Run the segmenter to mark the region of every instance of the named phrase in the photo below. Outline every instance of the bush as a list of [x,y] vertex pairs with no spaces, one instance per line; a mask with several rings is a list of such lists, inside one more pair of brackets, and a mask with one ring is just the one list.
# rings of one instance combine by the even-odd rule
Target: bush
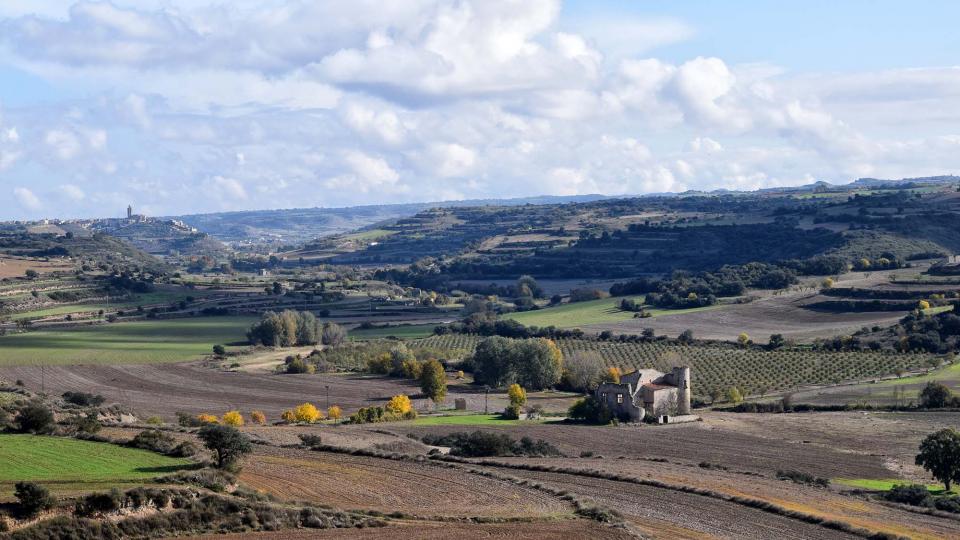
[[235,411],[229,411],[223,415],[222,419],[222,423],[228,426],[239,427],[244,425],[244,419],[242,415],[239,411],[233,410]]
[[54,417],[52,412],[42,402],[34,401],[25,405],[19,409],[17,418],[18,430],[23,433],[45,434],[52,432],[54,425]]
[[443,446],[451,448],[451,455],[466,457],[526,456],[558,456],[562,455],[558,449],[546,441],[540,440],[534,441],[527,437],[522,438],[520,442],[515,441],[507,435],[477,430],[471,433],[457,432],[445,436],[427,435],[421,440],[426,444],[434,446]]
[[795,483],[823,487],[828,487],[830,483],[829,479],[820,477],[816,477],[807,473],[790,470],[778,470],[776,474],[778,479],[783,480],[789,480]]
[[250,414],[251,421],[256,424],[261,425],[266,425],[266,417],[263,412],[258,410],[253,410]]
[[412,411],[412,403],[408,396],[401,394],[392,397],[385,407],[385,411],[398,415],[403,415]]
[[302,445],[312,449],[322,446],[322,438],[320,435],[312,434],[299,434],[298,436],[301,441]]
[[610,423],[613,418],[612,412],[605,404],[599,401],[593,396],[589,396],[576,402],[568,409],[568,416],[573,419],[589,423],[605,425]]
[[162,432],[158,430],[146,430],[139,433],[126,444],[131,447],[142,449],[164,454],[170,454],[177,446],[177,441],[170,434]]
[[19,482],[15,484],[14,496],[18,499],[17,511],[20,516],[30,518],[42,511],[53,507],[55,500],[46,488],[40,485],[30,482]]
[[310,403],[303,403],[295,408],[293,411],[295,418],[297,422],[314,423],[322,419],[322,413],[317,408],[317,407]]
[[122,497],[119,491],[115,488],[107,493],[94,493],[86,496],[77,503],[76,510],[76,514],[83,517],[92,517],[96,515],[119,510],[122,502]]
[[295,356],[288,356],[285,360],[285,372],[288,374],[311,374],[315,373],[315,366],[303,359],[299,354]]
[[931,495],[925,486],[917,484],[912,485],[897,485],[884,495],[884,499],[894,502],[916,506],[931,506]]
[[183,427],[200,427],[206,423],[201,421],[198,417],[186,412],[177,412],[176,415],[178,420],[178,424]]
[[100,406],[105,402],[105,398],[101,395],[94,395],[89,393],[69,391],[62,394],[63,399],[68,403],[84,407],[95,406]]

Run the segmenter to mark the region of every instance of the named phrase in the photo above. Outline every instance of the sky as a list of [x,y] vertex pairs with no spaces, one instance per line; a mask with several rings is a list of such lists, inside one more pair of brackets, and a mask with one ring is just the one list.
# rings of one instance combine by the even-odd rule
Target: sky
[[952,0],[780,0],[568,0],[215,0],[0,0],[0,220],[122,216],[128,204],[151,216],[240,210],[601,193],[615,195],[721,189],[752,189],[826,181],[842,184],[860,177],[895,178],[957,173],[960,169],[960,5]]

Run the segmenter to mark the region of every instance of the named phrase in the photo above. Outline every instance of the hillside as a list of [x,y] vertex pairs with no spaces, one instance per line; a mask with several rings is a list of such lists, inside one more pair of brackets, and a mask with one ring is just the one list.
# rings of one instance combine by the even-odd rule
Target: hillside
[[103,233],[89,234],[85,236],[69,234],[62,235],[29,233],[24,227],[5,226],[0,229],[0,257],[34,261],[37,265],[49,260],[60,261],[65,265],[64,269],[85,264],[92,267],[103,265],[135,268],[156,274],[168,272],[170,268],[158,259],[124,241]]

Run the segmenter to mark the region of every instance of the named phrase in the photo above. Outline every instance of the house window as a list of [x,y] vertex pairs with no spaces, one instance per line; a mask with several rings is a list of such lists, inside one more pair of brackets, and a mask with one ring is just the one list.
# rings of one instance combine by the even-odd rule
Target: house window
[[618,404],[622,404],[623,402],[623,395],[622,393],[618,393],[617,396],[617,402]]
[[601,400],[604,401],[607,399],[607,393],[605,392],[603,392],[599,395],[601,396]]

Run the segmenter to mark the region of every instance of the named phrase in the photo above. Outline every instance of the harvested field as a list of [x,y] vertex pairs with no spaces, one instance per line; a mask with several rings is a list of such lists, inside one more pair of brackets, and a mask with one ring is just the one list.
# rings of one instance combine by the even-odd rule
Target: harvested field
[[199,540],[286,540],[329,539],[346,540],[411,540],[447,540],[451,538],[471,539],[476,538],[498,538],[524,540],[551,540],[562,537],[571,538],[589,538],[597,540],[627,540],[635,537],[624,530],[581,519],[558,520],[488,524],[417,521],[391,521],[389,526],[380,528],[355,529],[307,530],[208,535],[193,537]]
[[591,500],[597,504],[619,511],[630,524],[645,535],[670,538],[702,538],[706,536],[728,538],[744,538],[847,539],[855,536],[729,502],[661,488],[616,481],[559,473],[548,473],[509,469],[509,475],[538,482]]
[[[833,489],[802,485],[769,477],[745,476],[740,473],[696,466],[638,460],[600,459],[550,459],[494,458],[492,462],[553,467],[566,470],[573,469],[589,474],[596,470],[622,477],[656,481],[675,486],[695,487],[729,496],[760,500],[795,511],[829,520],[849,523],[855,527],[913,538],[940,538],[960,535],[960,521],[918,514],[861,497],[842,494],[837,491],[844,486],[838,486]],[[515,469],[493,467],[505,474],[511,474]]]
[[8,255],[0,256],[0,279],[9,278],[23,277],[28,269],[34,270],[41,274],[50,272],[63,271],[69,271],[73,269],[75,265],[70,261],[59,259],[53,259],[46,261],[39,259],[24,257],[19,257]]
[[383,512],[399,512],[420,516],[544,517],[570,514],[572,510],[569,504],[540,491],[438,465],[287,448],[258,446],[249,466],[240,474],[240,480],[251,487],[271,493],[281,498],[329,505],[348,510],[375,510]]
[[[483,427],[482,430],[508,434],[516,439],[526,436],[551,442],[567,455],[576,456],[585,451],[611,458],[621,456],[647,458],[663,458],[680,463],[695,464],[703,461],[723,465],[735,470],[754,472],[771,475],[789,463],[791,468],[825,477],[889,478],[896,475],[884,466],[883,456],[837,450],[824,446],[809,445],[798,441],[745,433],[711,420],[706,422],[669,426],[622,426],[618,427],[545,424],[501,427]],[[458,426],[439,426],[417,427],[396,424],[389,429],[396,433],[442,434],[475,429]],[[363,426],[349,427],[355,430]]]
[[255,409],[264,411],[271,421],[277,421],[282,411],[304,402],[311,402],[322,407],[326,406],[326,386],[329,386],[330,405],[340,405],[348,413],[364,406],[383,403],[398,393],[419,395],[419,388],[409,381],[379,377],[344,375],[264,375],[223,371],[204,367],[198,363],[119,366],[50,366],[42,370],[39,366],[0,367],[0,378],[10,383],[22,379],[27,389],[39,392],[43,383],[48,394],[60,395],[64,392],[80,390],[104,395],[110,403],[118,403],[144,417],[158,415],[169,420],[175,419],[177,410],[192,413],[210,412],[218,415],[229,410],[239,410],[246,414]]

